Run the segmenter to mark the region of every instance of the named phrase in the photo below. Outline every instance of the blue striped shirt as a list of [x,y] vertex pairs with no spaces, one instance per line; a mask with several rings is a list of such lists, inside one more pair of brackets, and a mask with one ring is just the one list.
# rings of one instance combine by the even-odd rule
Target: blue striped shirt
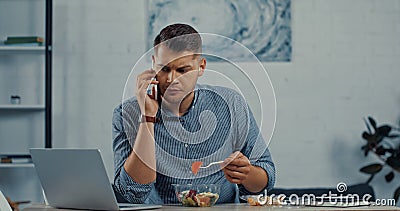
[[275,167],[266,143],[262,137],[253,115],[243,97],[235,91],[224,87],[197,85],[195,89],[195,96],[194,101],[188,111],[181,117],[174,116],[161,107],[158,111],[156,116],[162,121],[154,124],[156,151],[156,164],[157,172],[156,181],[150,184],[140,184],[136,182],[128,175],[123,166],[125,161],[132,151],[133,146],[139,126],[140,110],[136,98],[132,98],[125,101],[114,110],[113,121],[113,144],[115,171],[114,183],[118,190],[125,199],[132,203],[164,204],[179,203],[172,184],[221,184],[220,198],[216,203],[230,203],[239,202],[239,195],[255,194],[248,191],[241,185],[232,184],[227,180],[217,164],[207,169],[201,169],[195,176],[191,171],[191,163],[195,161],[201,161],[207,164],[214,161],[223,160],[236,151],[241,151],[250,161],[252,165],[262,167],[268,173],[268,185],[264,188],[271,190],[275,181]]

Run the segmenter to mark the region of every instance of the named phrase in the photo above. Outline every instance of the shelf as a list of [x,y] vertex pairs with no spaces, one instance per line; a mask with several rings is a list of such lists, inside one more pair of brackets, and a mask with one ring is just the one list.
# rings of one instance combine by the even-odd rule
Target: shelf
[[5,104],[1,105],[0,103],[0,110],[45,110],[45,106],[43,105],[19,105]]
[[34,164],[32,163],[0,163],[0,168],[14,168],[18,167],[19,168],[29,168],[34,167]]
[[18,53],[23,52],[35,53],[44,52],[45,50],[45,46],[20,46],[4,45],[0,45],[0,54]]

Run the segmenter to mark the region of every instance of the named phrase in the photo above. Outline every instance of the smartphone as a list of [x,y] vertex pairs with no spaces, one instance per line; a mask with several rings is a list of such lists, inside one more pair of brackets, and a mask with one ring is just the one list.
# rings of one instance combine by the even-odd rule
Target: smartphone
[[[157,84],[154,84],[150,83],[147,88],[147,95],[152,99],[158,100],[159,98],[159,93]],[[156,77],[154,77],[150,80],[153,82],[153,81],[157,81]]]

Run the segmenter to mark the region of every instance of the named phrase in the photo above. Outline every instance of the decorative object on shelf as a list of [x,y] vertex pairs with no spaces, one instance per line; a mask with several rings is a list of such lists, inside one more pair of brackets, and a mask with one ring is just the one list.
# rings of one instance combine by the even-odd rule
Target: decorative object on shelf
[[[380,163],[376,163],[365,166],[360,169],[361,172],[371,175],[366,183],[369,184],[377,173],[381,171],[384,166],[388,166],[392,170],[386,176],[385,174],[385,179],[388,183],[392,181],[395,175],[394,173],[395,171],[400,172],[400,144],[395,145],[393,142],[388,140],[399,139],[400,135],[400,128],[391,126],[386,124],[378,127],[376,121],[372,117],[368,117],[368,121],[364,119],[367,129],[367,131],[362,132],[362,138],[368,142],[361,148],[364,152],[364,155],[367,156],[371,152],[375,154],[381,161]],[[400,186],[395,190],[393,198],[397,201],[400,196]]]
[[8,36],[6,41],[4,41],[4,44],[7,45],[23,45],[27,44],[32,45],[43,45],[44,41],[43,37],[35,36]]
[[1,164],[2,163],[10,163],[17,164],[15,163],[22,164],[32,163],[31,155],[0,155]]
[[17,95],[11,95],[10,99],[10,103],[16,105],[22,104],[21,103],[21,97]]

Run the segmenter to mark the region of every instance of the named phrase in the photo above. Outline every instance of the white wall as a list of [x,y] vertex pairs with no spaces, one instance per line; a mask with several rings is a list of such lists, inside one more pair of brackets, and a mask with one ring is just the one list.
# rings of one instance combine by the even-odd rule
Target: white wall
[[111,125],[113,108],[121,102],[124,85],[127,77],[136,60],[140,57],[144,49],[144,41],[137,37],[144,37],[144,27],[136,24],[144,22],[143,8],[145,3],[141,1],[86,1],[73,0],[69,1],[54,1],[54,66],[54,102],[54,124],[53,147],[73,147],[100,148],[111,179],[113,174]]
[[[293,62],[289,64],[266,64],[276,91],[278,110],[276,130],[271,145],[278,171],[278,186],[334,186],[341,181],[351,184],[366,181],[368,177],[358,172],[358,169],[373,160],[377,161],[371,154],[369,159],[364,158],[360,148],[364,142],[361,138],[361,132],[366,129],[361,118],[370,114],[382,123],[398,123],[400,112],[399,64],[400,50],[400,1],[332,1],[292,1]],[[372,182],[378,197],[388,198],[393,196],[394,186],[398,186],[399,178],[387,186],[381,174]],[[385,167],[384,172],[389,171]]]
[[[365,159],[360,149],[363,142],[360,136],[364,128],[362,117],[372,115],[380,122],[395,123],[400,115],[400,90],[399,86],[400,46],[400,0],[355,0],[351,1],[337,0],[293,0],[292,5],[292,20],[293,60],[289,63],[265,63],[276,92],[277,104],[277,117],[276,128],[270,148],[276,163],[277,173],[277,187],[295,187],[334,186],[341,181],[351,184],[366,181],[368,177],[357,171],[361,167],[376,159],[372,157]],[[136,61],[145,51],[145,22],[144,1],[71,0],[67,1],[54,0],[54,147],[76,147],[101,148],[110,178],[113,176],[111,124],[112,110],[121,100],[126,79]],[[382,173],[372,182],[379,198],[388,198],[392,196],[395,181],[390,185],[385,184]]]

